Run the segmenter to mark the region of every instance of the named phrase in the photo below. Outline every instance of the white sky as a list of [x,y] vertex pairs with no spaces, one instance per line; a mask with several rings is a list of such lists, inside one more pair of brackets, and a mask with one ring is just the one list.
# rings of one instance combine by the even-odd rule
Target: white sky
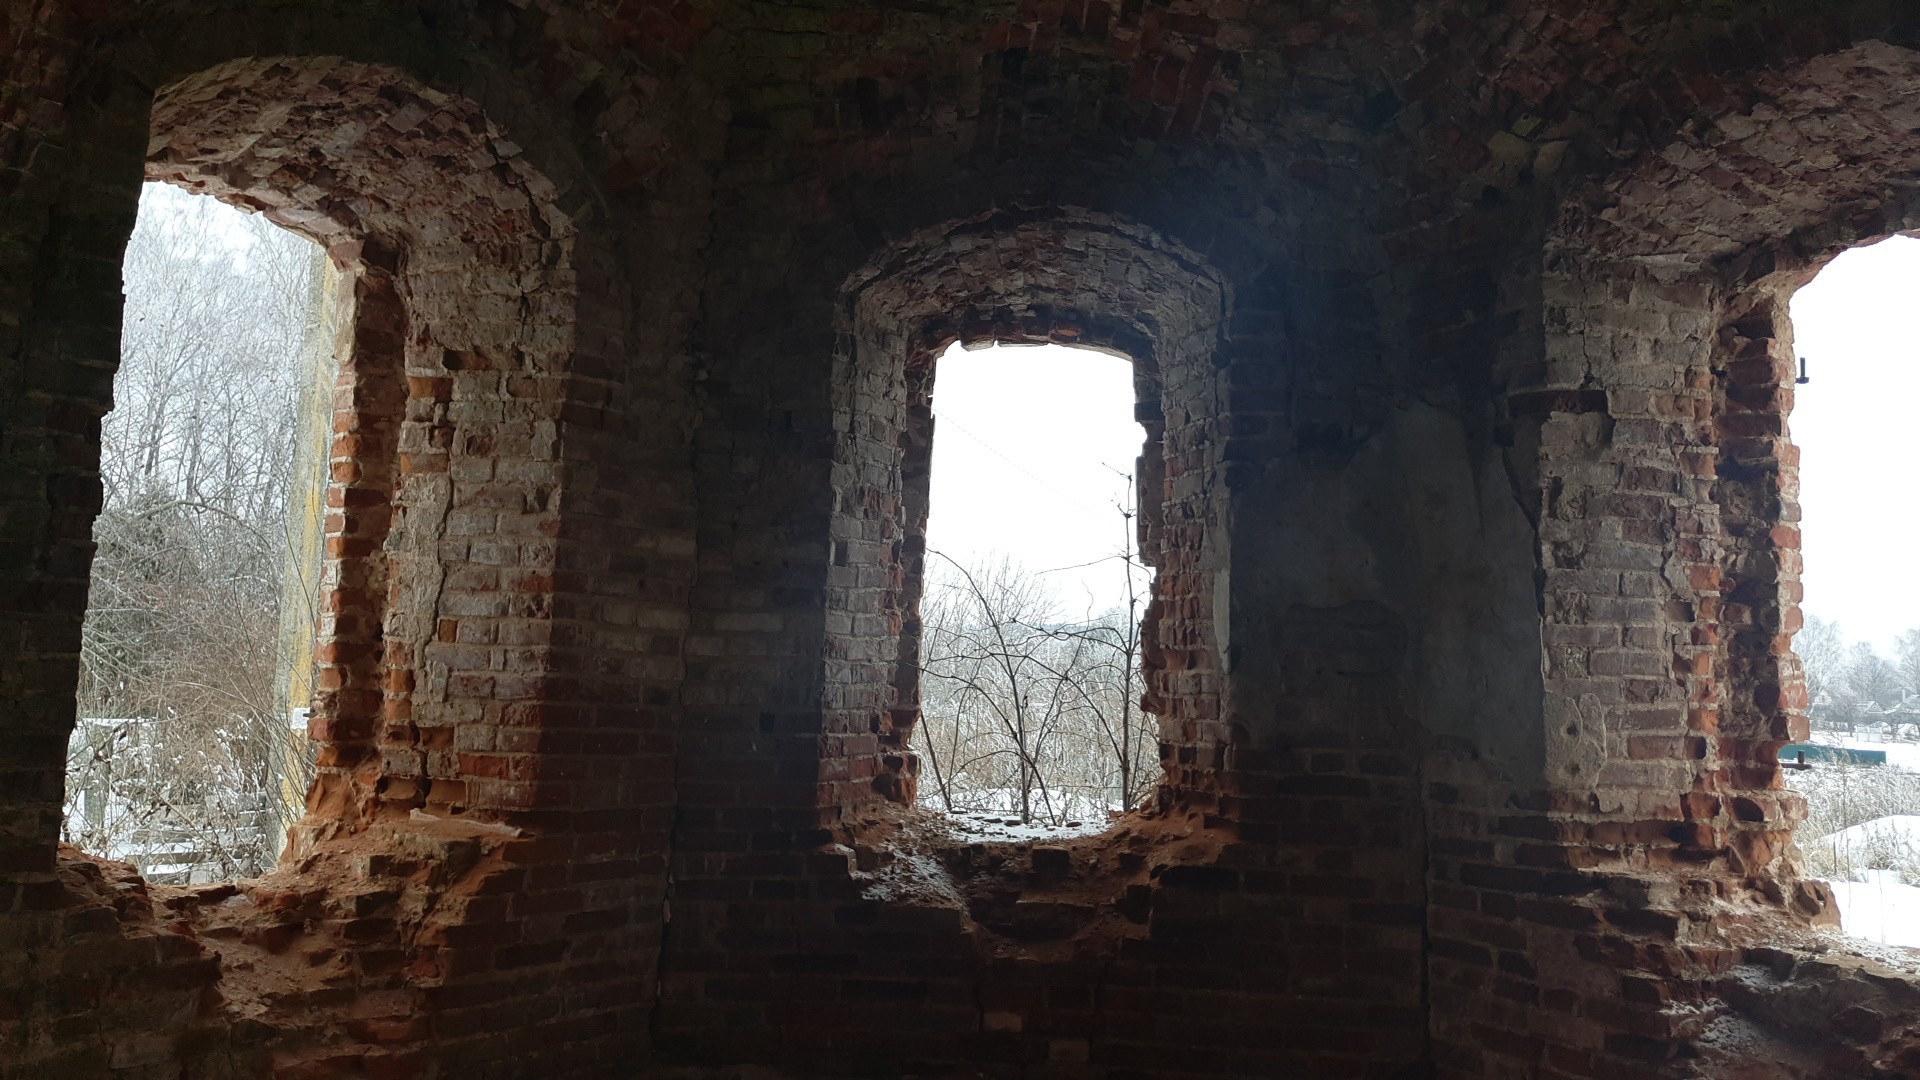
[[[197,231],[206,235],[227,249],[239,270],[246,270],[249,252],[257,242],[252,215],[208,195],[196,194],[175,185],[159,182],[146,182],[142,186],[136,229],[159,230],[169,234]],[[283,238],[298,235],[275,228]],[[175,240],[174,245],[185,241]]]
[[1920,474],[1920,431],[1912,411],[1920,396],[1920,354],[1908,307],[1920,292],[1920,239],[1898,237],[1840,254],[1791,300],[1797,354],[1807,359],[1811,383],[1798,387],[1790,421],[1792,436],[1801,449],[1801,491],[1806,613],[1841,623],[1850,640],[1870,642],[1889,656],[1897,633],[1920,624],[1920,565],[1911,556],[1920,531],[1920,503],[1914,478]]
[[[1125,570],[1117,555],[1134,539],[1133,525],[1120,516],[1145,435],[1135,419],[1131,363],[1112,355],[1058,346],[1000,347],[969,352],[956,345],[940,358],[936,371],[928,546],[971,568],[1003,554],[1046,576],[1056,589],[1064,618],[1125,606]],[[930,554],[928,571],[938,573],[940,560]]]

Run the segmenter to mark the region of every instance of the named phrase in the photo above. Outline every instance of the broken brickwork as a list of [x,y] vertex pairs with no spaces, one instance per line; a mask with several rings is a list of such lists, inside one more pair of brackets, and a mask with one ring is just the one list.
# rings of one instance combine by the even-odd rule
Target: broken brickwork
[[[1804,877],[1775,751],[1803,730],[1789,294],[1839,249],[1920,225],[1920,38],[1902,5],[1832,4],[1815,13],[1526,2],[1412,10],[1187,0],[756,6],[701,0],[89,4],[28,0],[0,15],[0,939],[0,1077],[770,1076],[1863,1078],[1920,1074],[1920,960],[1842,943],[1824,887]],[[355,322],[335,397],[315,786],[282,866],[259,880],[172,889],[56,843],[104,413],[118,350],[118,265],[143,177],[209,192],[319,241],[347,273]],[[949,343],[1073,341],[1130,357],[1144,426],[1142,549],[1159,570],[1144,637],[1166,776],[1156,798],[1102,835],[1056,844],[971,843],[913,808],[917,617],[933,358]]]
[[[925,469],[903,469],[903,455],[933,437],[929,406],[934,358],[956,339],[971,344],[1061,342],[1118,352],[1134,360],[1138,418],[1147,432],[1142,474],[1141,551],[1162,581],[1146,619],[1148,701],[1165,728],[1168,800],[1211,786],[1200,778],[1219,770],[1227,740],[1219,722],[1217,649],[1213,638],[1211,573],[1218,569],[1219,426],[1223,413],[1216,375],[1204,366],[1225,329],[1230,294],[1198,257],[1121,222],[1090,215],[996,214],[915,235],[884,263],[863,269],[848,282],[846,325],[836,361],[836,430],[847,433],[836,460],[835,576],[853,579],[829,585],[829,741],[822,756],[848,765],[840,790],[822,794],[827,804],[853,811],[877,794],[904,795],[911,787],[910,734],[918,709],[902,696],[916,691],[917,632],[901,626],[918,611],[928,478]],[[903,660],[897,644],[911,643]]]

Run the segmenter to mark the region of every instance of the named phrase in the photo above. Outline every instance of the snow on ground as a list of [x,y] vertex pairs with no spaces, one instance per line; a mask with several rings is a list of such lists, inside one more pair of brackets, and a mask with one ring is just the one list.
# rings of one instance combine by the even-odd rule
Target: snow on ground
[[1837,854],[1844,858],[1850,853],[1863,852],[1871,848],[1910,845],[1920,850],[1920,813],[1885,816],[1867,821],[1816,839],[1811,844],[1835,849]]
[[1839,905],[1843,931],[1849,936],[1885,944],[1920,948],[1920,888],[1900,883],[1895,873],[1887,870],[1868,870],[1860,872],[1865,881],[1829,881]]
[[1112,823],[1103,812],[1096,821],[1090,814],[1088,820],[1075,819],[1059,826],[1035,822],[1022,824],[1017,814],[984,810],[956,810],[942,816],[953,833],[966,840],[981,842],[997,842],[1072,838],[1103,833]]
[[1920,813],[1882,816],[1804,843],[1803,848],[1824,852],[1840,870],[1854,880],[1828,880],[1839,904],[1842,931],[1849,936],[1885,944],[1920,948],[1920,887],[1903,883],[1897,871],[1884,868],[1890,865],[1911,867],[1920,853]]
[[921,806],[937,815],[949,832],[970,842],[1005,842],[1071,838],[1102,833],[1110,827],[1119,810],[1111,802],[1080,791],[1053,791],[1042,794],[1031,794],[1031,821],[1023,823],[1019,808],[1023,802],[1019,788],[970,787],[955,793],[956,799],[964,799],[965,805],[945,808],[939,798],[923,786]]

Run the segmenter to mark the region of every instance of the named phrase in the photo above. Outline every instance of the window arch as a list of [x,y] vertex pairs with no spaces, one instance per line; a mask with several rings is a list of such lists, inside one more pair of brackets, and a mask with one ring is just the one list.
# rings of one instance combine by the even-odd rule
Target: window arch
[[323,57],[238,59],[163,88],[155,100],[148,175],[244,205],[320,242],[351,277],[353,316],[335,399],[317,691],[310,731],[322,746],[311,808],[327,818],[414,808],[505,810],[534,803],[535,776],[479,733],[517,705],[537,700],[545,662],[535,650],[507,665],[500,627],[549,617],[556,505],[558,428],[572,316],[571,225],[555,204],[556,189],[470,103],[379,66]]
[[[1227,317],[1231,293],[1198,256],[1111,216],[1068,211],[1026,220],[999,213],[919,233],[889,258],[856,274],[845,287],[833,386],[836,437],[831,538],[835,577],[829,581],[821,790],[822,807],[852,817],[873,800],[912,802],[917,780],[910,740],[917,717],[918,608],[922,589],[931,365],[948,344],[1061,343],[1112,351],[1134,362],[1138,419],[1147,433],[1140,474],[1140,546],[1143,560],[1158,572],[1143,626],[1148,708],[1162,719],[1162,759],[1169,777],[1160,799],[1212,799],[1229,740],[1220,719],[1219,649],[1212,579],[1224,556],[1218,526],[1225,489],[1213,438],[1223,412],[1217,374],[1209,363]],[[883,616],[863,625],[855,614]]]

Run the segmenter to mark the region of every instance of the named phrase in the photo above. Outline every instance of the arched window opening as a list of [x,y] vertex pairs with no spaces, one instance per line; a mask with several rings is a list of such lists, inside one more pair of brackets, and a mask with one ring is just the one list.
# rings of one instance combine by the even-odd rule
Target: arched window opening
[[966,830],[1000,837],[1103,830],[1111,816],[1138,805],[1160,779],[1157,720],[1142,710],[1142,624],[1153,576],[1141,554],[1140,479],[1145,431],[1135,418],[1135,370],[1125,358],[1061,346],[999,346],[968,351],[956,343],[938,359],[931,402],[931,440],[919,666],[920,720],[912,742],[920,760],[918,795],[921,806],[952,815]]
[[319,617],[323,519],[338,337],[345,317],[331,266],[318,245],[223,203],[167,184],[148,183],[123,263],[125,310],[113,409],[100,423],[102,498],[82,641],[77,724],[69,742],[63,839],[93,854],[134,863],[150,882],[195,883],[262,873],[276,862],[289,822],[300,814],[315,765],[304,724],[314,686],[315,630]]
[[[967,369],[982,357],[953,354],[951,346],[1016,345],[1011,367],[985,395],[1007,410],[1014,395],[1050,406],[1025,423],[1038,434],[1057,427],[1087,399],[1072,377],[1048,393],[1031,378],[1059,354],[1100,366],[1117,396],[1105,414],[1124,427],[1126,449],[1092,457],[1103,491],[1125,471],[1135,475],[1134,562],[1138,621],[1119,624],[1139,651],[1119,670],[1138,673],[1138,698],[1128,691],[1117,722],[1152,726],[1152,766],[1137,767],[1145,743],[1131,726],[1113,729],[1116,759],[1111,800],[1091,793],[1064,809],[1019,779],[1019,747],[992,756],[1016,761],[1012,782],[983,785],[1013,793],[982,813],[994,831],[1078,827],[1100,832],[1116,806],[1135,807],[1150,792],[1153,812],[1218,805],[1231,735],[1221,710],[1220,644],[1228,613],[1214,592],[1225,571],[1226,473],[1220,450],[1225,387],[1216,355],[1231,296],[1199,255],[1122,219],[1068,207],[1034,218],[996,212],[923,230],[848,278],[836,349],[833,397],[835,432],[819,727],[801,749],[819,764],[810,800],[819,820],[851,839],[886,816],[886,806],[947,805],[922,733],[924,669],[943,655],[922,649],[924,577],[981,561],[982,550],[929,559],[926,549],[936,367]],[[1097,616],[1126,600],[1100,602],[1062,576],[1067,566],[1109,560],[1128,533],[1123,511],[1095,492],[1078,501],[1097,518],[1098,547],[1066,560],[1036,552],[1029,567],[1061,582],[1059,616]],[[1066,507],[1050,492],[1045,522],[1003,513],[1004,495],[971,516],[993,520],[1002,538],[1045,535]],[[951,414],[956,384],[943,375],[939,412]],[[1079,348],[1080,354],[1036,351],[1045,343]],[[967,757],[952,754],[937,766],[943,773]],[[1051,451],[1001,451],[1025,467],[1021,457]],[[779,717],[767,716],[761,730],[777,730]]]
[[1789,783],[1808,798],[1808,815],[1796,834],[1810,872],[1833,888],[1845,933],[1883,943],[1920,947],[1920,565],[1905,557],[1920,526],[1920,504],[1901,481],[1920,471],[1920,454],[1906,410],[1920,393],[1920,365],[1904,315],[1920,276],[1920,239],[1899,236],[1840,254],[1792,298],[1795,349],[1807,367],[1790,418],[1800,452],[1804,625],[1793,640],[1807,677],[1809,740],[1783,748]]

